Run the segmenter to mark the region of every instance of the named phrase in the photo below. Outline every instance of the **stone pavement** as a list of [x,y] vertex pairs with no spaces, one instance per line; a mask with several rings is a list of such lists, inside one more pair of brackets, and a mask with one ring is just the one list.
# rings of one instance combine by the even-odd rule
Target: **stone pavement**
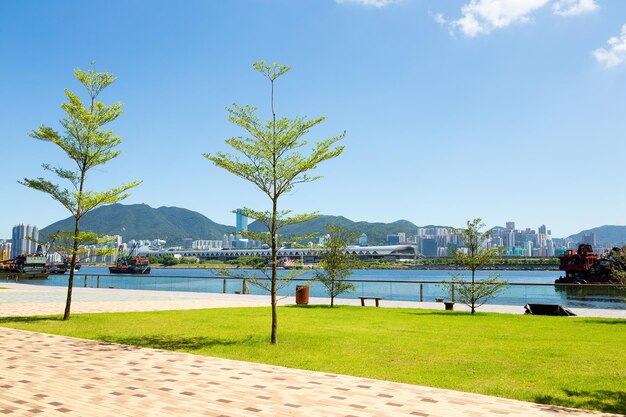
[[[609,415],[426,387],[294,369],[84,340],[9,329],[0,327],[0,415],[127,416],[428,416],[439,417],[566,416]],[[268,296],[81,288],[75,288],[72,312],[139,311],[269,305]],[[25,316],[47,314],[62,314],[66,288],[8,283],[0,283],[0,309],[0,316]],[[442,303],[409,303],[384,300],[382,305],[390,307],[415,307],[443,309]],[[521,306],[486,306],[480,310],[523,313]],[[594,314],[606,317],[626,317],[625,311],[607,310]],[[281,304],[292,304],[295,299],[289,297],[281,299]],[[358,304],[358,300],[342,299],[341,303]],[[311,303],[328,303],[327,299],[312,299]]]
[[[120,312],[193,309],[208,308],[269,306],[269,295],[244,295],[200,292],[185,292],[74,287],[73,292],[72,313]],[[21,284],[0,282],[0,288],[8,288],[0,291],[0,317],[9,317],[62,314],[65,306],[66,287]],[[626,318],[626,309],[593,309],[569,308],[580,317]],[[396,308],[419,308],[444,310],[444,303],[382,300],[381,307]],[[485,304],[478,311],[516,314],[524,314],[523,306]],[[346,305],[360,305],[360,301],[356,299],[336,298],[335,303]],[[310,298],[310,304],[329,304],[329,298]],[[295,304],[295,297],[279,298],[279,304],[284,305]],[[457,303],[454,310],[469,311],[468,307]],[[374,302],[369,299],[368,306]]]
[[237,361],[91,341],[81,339],[0,328],[0,414],[8,415],[77,416],[356,416],[488,417],[519,416],[530,417],[608,415],[433,388]]

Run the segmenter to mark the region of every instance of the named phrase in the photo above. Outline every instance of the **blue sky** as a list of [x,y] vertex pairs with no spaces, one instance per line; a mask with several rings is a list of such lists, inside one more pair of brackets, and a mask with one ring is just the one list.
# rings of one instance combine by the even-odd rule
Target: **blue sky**
[[52,145],[29,138],[27,133],[43,124],[59,129],[64,87],[83,95],[72,69],[88,69],[90,61],[119,77],[99,98],[108,103],[122,101],[125,112],[111,127],[124,139],[121,156],[91,173],[87,186],[98,191],[140,178],[144,181],[124,203],[185,207],[221,223],[234,224],[233,209],[245,205],[259,210],[270,207],[262,194],[245,182],[211,165],[201,153],[229,150],[223,140],[244,133],[227,122],[225,107],[233,102],[257,105],[264,116],[269,114],[269,83],[252,70],[252,63],[260,59],[288,64],[294,69],[278,81],[276,103],[278,116],[325,116],[329,119],[311,133],[311,142],[346,131],[345,154],[318,167],[322,180],[300,186],[283,200],[283,207],[299,212],[317,211],[357,220],[388,222],[404,218],[418,224],[462,226],[467,219],[480,217],[491,227],[512,220],[521,228],[546,225],[559,237],[604,224],[626,224],[626,196],[624,183],[626,68],[626,2],[620,0],[337,0],[124,1],[90,2],[62,0],[54,1],[0,1],[0,134],[3,146],[2,215],[0,219],[0,237],[10,237],[12,225],[25,222],[43,227],[70,214],[47,196],[17,184],[19,178],[43,176],[42,162],[69,167],[67,159]]

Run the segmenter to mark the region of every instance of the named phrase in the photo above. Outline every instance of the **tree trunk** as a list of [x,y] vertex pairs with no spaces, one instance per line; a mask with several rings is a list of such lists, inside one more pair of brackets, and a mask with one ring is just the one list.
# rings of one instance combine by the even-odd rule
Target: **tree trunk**
[[64,312],[63,320],[68,320],[70,317],[71,303],[74,277],[74,273],[76,262],[78,247],[79,220],[77,216],[75,219],[75,226],[73,247],[71,260],[70,265],[70,272],[68,280],[68,287],[67,291],[66,304]]
[[277,344],[277,302],[276,298],[277,286],[277,244],[276,227],[277,205],[276,199],[274,199],[273,204],[272,222],[271,233],[272,233],[271,240],[272,263],[271,284],[271,306],[272,314],[271,337],[271,344]]
[[475,314],[475,304],[476,300],[475,289],[475,269],[472,269],[472,276],[471,281],[472,279],[471,286],[471,314]]
[[331,299],[331,305],[330,303],[331,308],[334,307],[334,297],[335,293],[334,288],[334,278],[331,282],[331,289],[330,293]]

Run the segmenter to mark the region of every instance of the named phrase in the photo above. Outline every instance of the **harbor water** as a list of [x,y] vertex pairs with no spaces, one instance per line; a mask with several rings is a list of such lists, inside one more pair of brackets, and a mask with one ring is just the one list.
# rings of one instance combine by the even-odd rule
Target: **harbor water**
[[[243,284],[243,277],[264,277],[263,272],[256,270],[228,270],[229,276],[221,276],[219,270],[197,269],[153,269],[149,275],[110,275],[107,268],[94,268],[84,267],[75,276],[74,286],[172,291],[215,292],[242,292],[248,289],[251,294],[268,294],[266,290],[250,283],[249,279]],[[488,302],[493,304],[514,305],[524,305],[528,303],[540,303],[559,304],[569,307],[626,309],[626,291],[612,286],[593,287],[583,286],[553,286],[554,280],[563,273],[556,271],[534,271],[505,270],[501,271],[477,271],[476,277],[478,280],[494,273],[500,273],[500,279],[505,280],[510,284],[495,298]],[[375,296],[390,300],[415,301],[434,301],[440,298],[450,299],[441,282],[451,280],[451,274],[458,274],[467,281],[470,277],[469,271],[430,270],[355,270],[350,278],[356,288],[354,292],[340,295],[339,298],[356,298],[360,296]],[[309,285],[311,297],[327,297],[326,288],[318,282],[312,282],[314,271],[296,271],[301,274],[282,287],[278,293],[283,296],[294,296],[296,285]],[[32,280],[25,283],[41,285],[67,286],[68,275],[50,275],[47,280]],[[284,277],[293,272],[280,270],[279,275]]]

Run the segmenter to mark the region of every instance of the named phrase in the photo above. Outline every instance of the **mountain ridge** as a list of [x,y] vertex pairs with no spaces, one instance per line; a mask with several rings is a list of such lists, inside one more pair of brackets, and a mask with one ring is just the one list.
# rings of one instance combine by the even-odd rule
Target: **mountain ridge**
[[[165,239],[169,246],[181,245],[183,238],[221,240],[224,234],[234,233],[236,227],[217,223],[197,212],[183,208],[166,206],[153,208],[145,204],[126,205],[118,203],[97,208],[83,217],[81,224],[81,229],[109,235],[121,235],[124,241],[147,239]],[[407,220],[401,219],[389,223],[379,222],[353,221],[343,216],[321,215],[309,221],[285,227],[280,234],[287,238],[315,233],[326,234],[325,224],[343,227],[359,234],[366,233],[369,245],[385,244],[387,234],[404,233],[408,236],[416,234],[418,228],[450,227],[437,225],[418,226]],[[626,244],[626,226],[614,225],[605,225],[581,231],[566,238],[580,242],[585,234],[594,233],[598,243]],[[73,218],[69,217],[51,224],[40,230],[40,235],[44,236],[61,229],[73,230]],[[250,231],[262,231],[262,225],[255,221],[249,225]]]

